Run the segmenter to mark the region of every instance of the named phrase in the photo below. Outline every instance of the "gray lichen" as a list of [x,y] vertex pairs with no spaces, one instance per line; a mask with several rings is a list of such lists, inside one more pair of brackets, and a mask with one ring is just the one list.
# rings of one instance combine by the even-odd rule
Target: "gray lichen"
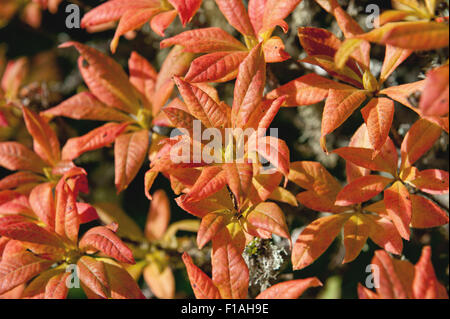
[[250,297],[254,297],[262,291],[270,287],[277,278],[282,269],[288,255],[285,248],[286,240],[278,238],[270,239],[266,239],[254,238],[247,246],[244,251],[243,256],[249,268],[249,293]]

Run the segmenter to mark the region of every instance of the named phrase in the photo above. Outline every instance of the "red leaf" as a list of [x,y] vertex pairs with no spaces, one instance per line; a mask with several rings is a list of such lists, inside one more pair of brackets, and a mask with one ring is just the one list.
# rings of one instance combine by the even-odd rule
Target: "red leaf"
[[263,21],[265,9],[265,7],[267,0],[249,0],[248,5],[248,14],[253,27],[256,34],[259,34],[259,32],[263,25]]
[[[7,176],[1,179],[0,180],[0,190],[13,189],[17,188],[22,186],[27,187],[27,185],[33,185],[38,183],[42,180],[40,176],[32,172],[28,171],[20,171],[15,173],[14,173]],[[1,148],[2,147],[0,143],[0,150]]]

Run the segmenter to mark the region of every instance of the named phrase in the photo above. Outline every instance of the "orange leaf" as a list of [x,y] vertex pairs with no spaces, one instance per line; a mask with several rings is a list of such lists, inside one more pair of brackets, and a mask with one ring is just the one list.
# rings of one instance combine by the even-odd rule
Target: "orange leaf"
[[98,226],[88,230],[81,239],[79,243],[79,248],[82,250],[92,250],[96,251],[98,250],[111,257],[121,262],[131,264],[135,263],[132,252],[120,239],[115,233],[108,228],[103,226]]
[[311,277],[313,278],[300,279],[288,281],[276,284],[270,287],[259,294],[255,299],[296,299],[300,297],[308,288],[322,286],[322,283],[315,277]]
[[125,130],[130,123],[123,123],[119,124],[113,123],[108,123],[95,129],[84,135],[79,137],[75,137],[68,140],[63,148],[62,153],[62,159],[72,160],[78,157],[82,154],[88,151],[95,150],[103,147],[108,146],[114,142],[118,136],[120,136]]
[[323,77],[313,73],[303,76],[285,84],[270,92],[266,96],[266,98],[273,99],[283,96],[286,96],[286,100],[283,106],[299,106],[315,104],[325,99],[328,95],[329,89],[344,90],[354,89],[349,86]]
[[343,147],[332,151],[335,153],[342,157],[346,160],[356,165],[366,168],[370,170],[382,171],[387,172],[394,176],[396,175],[397,171],[397,166],[398,160],[397,151],[391,139],[388,137],[386,142],[383,146],[378,154],[373,158],[373,150],[368,148],[354,147]]
[[273,234],[289,239],[290,237],[284,214],[282,210],[274,203],[267,202],[258,204],[247,216],[247,221],[253,226],[258,229],[261,229]]
[[239,66],[248,54],[247,52],[241,51],[223,51],[219,52],[215,52],[201,56],[193,61],[186,76],[185,80],[192,83],[207,82],[226,82],[236,77]]
[[3,259],[0,263],[0,295],[26,282],[38,274],[51,266],[54,262],[54,261],[43,259],[35,256],[30,252],[26,251],[16,254],[13,258]]
[[384,89],[379,92],[379,94],[385,94],[390,98],[406,106],[412,110],[417,113],[418,111],[417,107],[410,102],[409,97],[413,94],[422,92],[424,85],[425,81],[424,80],[405,84],[396,86],[392,86]]
[[197,235],[197,246],[201,249],[221,230],[228,224],[229,219],[225,214],[218,212],[214,212],[208,214],[203,217]]
[[48,123],[40,116],[35,113],[24,106],[22,109],[25,122],[27,129],[33,137],[33,143],[34,151],[43,159],[48,163],[52,165],[56,164],[60,160],[61,156],[60,151],[60,145],[57,137],[55,133]]
[[410,195],[407,189],[400,181],[396,181],[392,186],[384,191],[384,200],[386,207],[387,213],[389,217],[393,222],[402,237],[409,241],[410,233],[409,225],[412,217],[412,205]]
[[103,121],[115,121],[120,122],[133,120],[132,118],[116,109],[105,105],[100,101],[90,92],[81,92],[66,100],[54,107],[40,113],[42,116],[62,116],[74,119],[94,120]]
[[408,167],[411,166],[426,153],[427,153],[440,136],[442,131],[442,129],[437,125],[427,120],[423,119],[420,119],[413,124],[403,140],[401,147],[401,155],[402,159],[401,170],[403,170]]
[[378,175],[369,175],[360,177],[344,187],[337,196],[336,201],[336,205],[343,206],[349,206],[355,204],[364,202],[369,200],[377,195],[383,191],[393,180],[392,178],[389,178]]
[[110,289],[105,267],[104,263],[93,258],[88,256],[82,256],[77,263],[77,273],[79,278],[81,282],[93,292],[102,298],[107,299],[110,295]]
[[301,1],[302,0],[287,0],[283,1],[271,0],[267,0],[265,4],[265,8],[264,12],[262,29],[258,31],[260,35],[266,32],[272,33],[273,28],[280,25],[285,33],[288,31],[288,26],[283,20],[294,10]]
[[79,69],[87,85],[92,93],[102,102],[107,105],[121,110],[128,113],[136,113],[140,105],[138,98],[131,83],[130,83],[127,75],[122,68],[116,61],[97,50],[77,42],[67,42],[59,46],[65,48],[73,46],[78,50],[81,56],[79,59]]
[[243,35],[249,37],[255,37],[254,30],[251,23],[245,7],[241,0],[216,0],[217,5],[218,5],[220,10],[223,14],[229,23],[231,25]]
[[265,83],[266,73],[266,66],[262,47],[262,43],[261,43],[252,49],[244,61],[240,64],[237,78],[234,90],[234,97],[232,109],[232,124],[234,128],[244,128],[247,124],[252,114],[258,107],[261,102]]
[[139,9],[151,6],[152,5],[159,6],[159,1],[155,0],[134,0],[131,4],[129,0],[112,0],[104,3],[91,10],[85,14],[81,22],[82,28],[86,28],[97,25],[105,24],[105,23],[118,20],[127,10],[132,9]]
[[124,12],[121,17],[112,41],[111,40],[110,48],[112,53],[115,53],[116,49],[118,45],[120,36],[124,35],[128,32],[139,28],[143,26],[147,22],[156,14],[160,12],[160,8],[151,8],[134,9],[130,9]]
[[76,202],[76,196],[64,179],[61,179],[56,187],[55,196],[56,200],[55,221],[55,232],[59,235],[64,237],[75,243],[77,242],[80,222]]
[[157,240],[161,239],[166,231],[168,225],[170,220],[170,205],[169,200],[166,194],[163,190],[157,190],[152,196],[152,198],[147,217],[146,225],[145,230],[145,235],[148,240]]
[[169,0],[170,3],[175,7],[178,12],[181,21],[184,27],[190,21],[200,7],[202,2],[202,0]]
[[430,228],[444,225],[448,223],[449,219],[445,211],[441,209],[438,205],[429,200],[424,197],[416,195],[411,194],[412,215],[411,222],[411,227],[416,228]]
[[364,108],[362,108],[361,112],[366,123],[371,144],[374,150],[376,151],[380,150],[385,143],[389,133],[392,123],[394,116],[394,103],[392,100],[385,98],[372,98],[369,102]]
[[449,299],[448,294],[446,288],[442,284],[438,282],[431,261],[431,246],[425,246],[422,251],[422,255],[417,263],[414,267],[415,271],[413,283],[413,294],[416,299]]
[[347,221],[344,225],[344,237],[345,255],[343,263],[347,263],[352,261],[359,255],[367,240],[372,230],[371,224],[367,223],[367,221],[362,214],[353,214]]
[[187,194],[186,193],[185,201],[189,202],[193,202],[201,200],[208,197],[221,189],[226,185],[227,181],[226,173],[221,167],[215,166],[203,168],[200,175],[193,186],[192,186]]
[[117,191],[120,192],[127,188],[131,181],[134,179],[146,158],[149,142],[149,131],[144,129],[139,131],[121,135],[116,138],[114,147],[115,169],[115,183]]
[[412,50],[403,49],[389,45],[386,46],[385,56],[380,76],[379,85],[381,86],[397,67],[403,62],[412,54]]
[[432,194],[445,194],[449,192],[449,173],[445,171],[436,169],[428,169],[419,172],[417,176],[409,183],[413,184],[417,188],[425,192]]
[[337,128],[363,103],[366,98],[366,95],[364,91],[356,90],[338,90],[330,89],[328,97],[326,101],[322,119],[322,136],[326,136],[332,132]]
[[45,293],[44,298],[47,299],[66,299],[69,289],[65,281],[69,278],[70,274],[71,273],[62,273],[57,275],[56,275],[49,280],[45,288]]
[[420,102],[419,107],[422,113],[422,114],[432,116],[443,116],[449,113],[449,66],[448,64],[432,70],[428,72]]
[[313,263],[318,257],[324,253],[340,232],[343,225],[352,216],[348,214],[338,214],[317,219],[306,227],[302,232],[294,245],[292,253],[292,262],[294,270],[299,270]]
[[33,152],[21,144],[14,142],[2,142],[0,145],[0,165],[10,170],[29,170],[38,173],[42,173],[43,168],[46,166],[42,159]]
[[190,113],[202,122],[207,128],[223,128],[227,127],[229,118],[229,109],[226,105],[217,103],[204,91],[196,86],[184,81],[178,77],[174,77],[174,79]]
[[172,10],[164,12],[158,13],[152,18],[150,23],[152,30],[160,36],[165,37],[164,31],[169,27],[176,17],[178,13],[176,10]]
[[249,272],[246,264],[243,258],[231,241],[231,237],[227,229],[222,229],[213,239],[212,262],[212,275],[213,281],[223,299],[245,299],[247,295],[249,279]]
[[389,23],[379,28],[377,28],[369,32],[358,36],[368,41],[375,42],[381,44],[390,45],[404,49],[419,50],[432,50],[447,47],[449,42],[449,28],[447,24],[427,21],[409,21],[407,22],[399,22]]
[[150,288],[152,292],[157,298],[162,299],[174,299],[175,293],[175,279],[172,271],[170,267],[166,267],[161,272],[159,268],[156,264],[152,263],[147,266],[143,269],[143,274],[145,281]]
[[56,234],[50,232],[34,223],[29,221],[28,219],[19,215],[11,215],[0,218],[0,235],[9,238],[20,241],[52,246],[60,248],[64,246],[59,237],[54,235]]
[[173,37],[163,40],[160,44],[161,48],[165,48],[177,44],[183,46],[185,51],[195,53],[202,53],[224,51],[247,51],[246,47],[239,41],[220,28],[213,27],[209,28],[196,29],[183,32]]
[[183,261],[186,267],[190,282],[195,295],[197,299],[222,299],[219,291],[212,281],[201,269],[194,265],[192,260],[190,256],[185,252],[182,256]]
[[397,230],[393,224],[389,219],[373,215],[363,214],[362,217],[368,225],[370,223],[370,232],[369,236],[372,241],[387,251],[393,254],[401,255],[403,247],[403,242]]
[[109,284],[111,291],[111,299],[145,299],[145,297],[142,293],[137,283],[126,270],[119,266],[110,262],[105,261],[104,264],[106,271]]

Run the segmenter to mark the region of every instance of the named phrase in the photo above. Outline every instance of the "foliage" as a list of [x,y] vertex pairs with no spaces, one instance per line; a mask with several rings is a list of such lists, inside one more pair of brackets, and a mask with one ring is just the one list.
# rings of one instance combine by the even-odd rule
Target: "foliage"
[[[192,292],[196,298],[221,299],[314,297],[328,277],[355,265],[361,274],[351,287],[358,298],[448,298],[443,267],[432,267],[431,251],[441,258],[448,244],[448,209],[441,199],[449,193],[448,162],[442,153],[448,152],[449,113],[448,16],[444,1],[393,0],[391,8],[384,10],[372,29],[362,23],[367,20],[340,5],[337,0],[245,0],[110,0],[92,8],[88,1],[75,1],[87,11],[81,21],[83,35],[60,37],[52,52],[32,58],[21,57],[9,60],[0,46],[0,166],[7,170],[0,180],[0,298],[67,298],[78,282],[87,298],[184,298]],[[61,1],[0,1],[0,27],[14,28],[16,13],[37,30],[60,14]],[[295,129],[291,131],[293,108],[316,110],[320,129],[308,143],[320,150],[310,159],[299,151]],[[327,17],[292,31],[294,17],[310,7]],[[73,86],[73,71],[61,78],[56,54],[72,61],[81,76]],[[423,57],[429,65],[421,77],[408,69],[412,59]],[[364,266],[370,263],[376,292],[361,285]],[[211,5],[218,7],[223,23],[217,26],[208,15]],[[415,266],[405,258],[414,260],[413,246],[423,253]],[[336,253],[333,243],[342,236],[344,246]],[[146,216],[139,202],[151,200]],[[335,159],[334,167],[319,159],[325,156]],[[281,127],[281,137],[272,133],[275,126]],[[322,263],[331,255],[336,262]],[[89,40],[107,36],[97,43]],[[193,289],[180,288],[185,282]],[[301,52],[300,61],[292,57]]]

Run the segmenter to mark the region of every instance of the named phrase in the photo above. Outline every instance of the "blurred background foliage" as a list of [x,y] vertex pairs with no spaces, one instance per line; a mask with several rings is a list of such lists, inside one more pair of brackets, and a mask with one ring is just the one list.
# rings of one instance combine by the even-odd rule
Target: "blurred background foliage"
[[[57,13],[42,11],[42,25],[34,28],[23,22],[18,13],[0,28],[0,50],[6,50],[6,59],[29,58],[31,76],[27,77],[25,86],[34,89],[22,98],[22,102],[37,111],[51,107],[85,88],[76,64],[78,54],[75,50],[57,49],[58,45],[69,40],[79,41],[109,54],[109,43],[114,33],[113,29],[91,34],[82,29],[68,29],[65,22],[68,15],[64,9],[71,3],[78,4],[82,15],[103,1],[61,1]],[[357,298],[357,283],[364,283],[367,276],[366,267],[370,262],[374,252],[378,247],[369,240],[359,257],[349,264],[342,264],[344,249],[340,236],[321,257],[310,266],[300,271],[293,272],[286,243],[276,238],[271,241],[255,241],[246,251],[246,260],[250,264],[251,278],[250,296],[255,295],[268,284],[284,280],[317,276],[325,286],[308,290],[302,298]],[[319,144],[321,119],[323,103],[317,105],[282,109],[271,126],[278,129],[278,136],[286,141],[291,151],[291,161],[309,160],[321,162],[336,178],[345,184],[345,162],[335,156],[323,154]],[[127,190],[117,196],[114,185],[114,161],[112,148],[106,148],[82,155],[75,163],[87,169],[91,192],[82,199],[91,203],[105,202],[116,203],[143,228],[145,223],[149,202],[144,195],[143,179],[149,163],[145,164]],[[289,32],[285,34],[278,29],[275,34],[282,38],[292,58],[284,62],[268,65],[267,91],[307,73],[315,72],[324,73],[319,69],[297,62],[305,54],[298,42],[297,27],[312,26],[326,28],[341,36],[335,21],[312,0],[303,0],[287,21],[290,27]],[[449,288],[449,230],[447,226],[424,230],[413,230],[410,242],[405,242],[403,257],[416,264],[423,245],[432,245],[433,261],[438,279]],[[169,49],[159,50],[161,38],[146,25],[130,39],[121,39],[117,52],[112,57],[127,70],[127,61],[132,51],[136,51],[149,60],[155,68],[159,69]],[[427,70],[448,59],[448,49],[439,51],[417,52],[405,61],[389,79],[387,85],[402,84],[423,78]],[[238,33],[228,24],[212,0],[204,0],[202,7],[187,28],[198,28],[210,26],[219,26],[237,37]],[[306,226],[321,215],[301,205],[296,208],[280,204],[286,215],[291,233],[295,236]],[[448,134],[443,134],[440,140],[429,153],[420,160],[419,168],[436,168],[448,170]],[[86,133],[102,123],[91,121],[79,121],[57,118],[54,123],[63,144],[67,138]],[[354,112],[351,118],[328,138],[331,148],[346,146],[352,134],[364,122],[359,112]],[[412,123],[417,119],[417,115],[405,107],[396,105],[392,136],[398,145]],[[172,221],[193,217],[176,206],[175,197],[167,180],[160,176],[151,190],[164,189],[171,199]],[[365,6],[373,1],[340,1],[344,8],[365,27]],[[176,272],[177,297],[193,297],[184,269],[181,266]],[[19,140],[30,145],[31,140],[20,128],[19,120],[16,127],[8,132],[0,132],[0,139]],[[371,67],[375,76],[379,73],[384,56],[384,48],[373,45]],[[232,101],[234,82],[217,85],[220,97],[228,103]],[[200,265],[208,273],[208,248],[201,253],[190,252],[202,260]],[[178,19],[166,31],[167,37],[180,33],[183,29]],[[381,10],[390,8],[389,1],[378,1]],[[83,297],[81,291],[71,291],[69,297]],[[289,184],[288,188],[296,195],[299,191],[295,185]],[[448,196],[437,199],[448,208]],[[6,171],[1,168],[0,177],[5,176]]]

